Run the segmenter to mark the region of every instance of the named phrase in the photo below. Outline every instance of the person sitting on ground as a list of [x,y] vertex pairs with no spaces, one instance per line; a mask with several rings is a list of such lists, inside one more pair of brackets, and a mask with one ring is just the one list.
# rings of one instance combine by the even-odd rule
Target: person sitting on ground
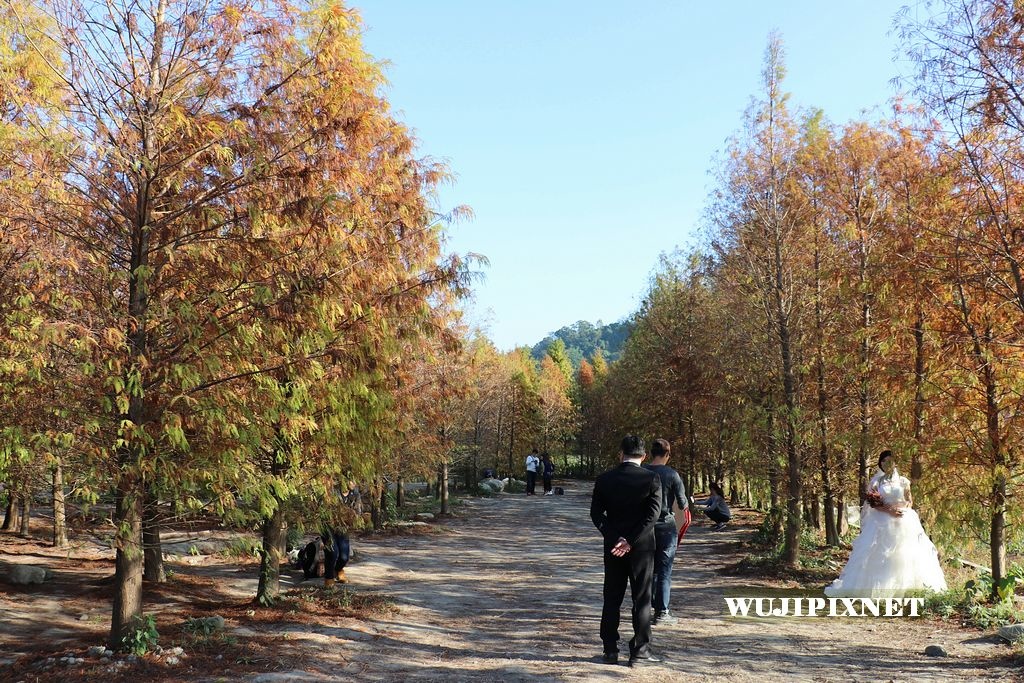
[[711,495],[708,499],[699,503],[705,506],[703,511],[706,516],[716,523],[712,528],[713,532],[723,529],[731,519],[731,512],[725,500],[724,490],[720,483],[710,483]]

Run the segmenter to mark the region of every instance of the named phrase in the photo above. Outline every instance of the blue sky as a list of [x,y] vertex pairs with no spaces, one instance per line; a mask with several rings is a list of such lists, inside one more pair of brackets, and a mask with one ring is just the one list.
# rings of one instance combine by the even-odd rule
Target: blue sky
[[440,209],[468,204],[476,217],[452,228],[448,250],[481,253],[491,261],[467,306],[470,321],[482,327],[501,349],[537,342],[550,332],[579,320],[614,322],[636,311],[660,254],[693,242],[700,227],[717,154],[737,128],[757,86],[768,33],[779,30],[787,50],[787,86],[797,107],[822,107],[831,120],[843,122],[884,104],[896,93],[889,82],[903,67],[894,60],[897,39],[892,32],[893,16],[906,1],[867,0],[859,3],[809,1],[704,3],[640,0],[631,3],[570,0],[356,0],[366,25],[365,46],[375,58],[388,61],[389,97],[400,117],[414,129],[422,155],[446,159],[457,180],[439,193]]

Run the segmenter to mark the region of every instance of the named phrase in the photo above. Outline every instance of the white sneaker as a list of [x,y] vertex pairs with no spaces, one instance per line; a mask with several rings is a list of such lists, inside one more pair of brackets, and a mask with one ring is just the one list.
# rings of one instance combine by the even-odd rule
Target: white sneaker
[[549,491],[544,494],[548,496],[549,496],[553,495],[553,491]]

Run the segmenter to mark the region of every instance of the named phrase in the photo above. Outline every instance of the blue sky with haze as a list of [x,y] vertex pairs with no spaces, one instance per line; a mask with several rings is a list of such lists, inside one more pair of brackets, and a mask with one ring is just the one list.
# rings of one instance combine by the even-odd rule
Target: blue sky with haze
[[468,307],[470,321],[482,327],[501,349],[538,342],[548,333],[578,320],[614,322],[636,311],[661,253],[693,242],[701,224],[716,157],[740,125],[743,112],[757,89],[767,35],[778,29],[785,44],[791,102],[798,107],[821,107],[832,121],[844,122],[885,103],[896,93],[889,81],[906,67],[894,61],[898,40],[891,27],[901,1],[868,0],[858,3],[812,1],[704,3],[641,0],[631,3],[597,1],[365,0],[355,2],[366,24],[365,45],[374,58],[388,61],[389,98],[402,119],[415,130],[422,154],[447,160],[457,179],[440,193],[441,209],[468,204],[476,217],[452,228],[449,250],[484,254],[490,261]]

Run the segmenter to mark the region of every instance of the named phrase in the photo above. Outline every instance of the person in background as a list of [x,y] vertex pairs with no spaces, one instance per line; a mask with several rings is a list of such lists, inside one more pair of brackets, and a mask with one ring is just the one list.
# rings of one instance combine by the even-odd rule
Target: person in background
[[525,459],[526,473],[526,495],[535,495],[535,488],[538,471],[541,463],[537,449],[533,448],[531,452]]
[[545,495],[553,495],[552,484],[555,468],[550,456],[547,452],[544,452],[541,457],[541,470]]
[[713,532],[723,529],[731,519],[731,512],[726,502],[724,494],[724,489],[720,483],[710,483],[711,496],[706,500],[699,503],[704,506],[704,514],[716,523],[712,528]]
[[670,614],[669,609],[673,563],[678,544],[682,537],[677,538],[679,530],[673,508],[674,503],[679,513],[684,513],[688,506],[684,485],[678,473],[667,464],[670,457],[670,443],[663,439],[656,439],[651,446],[651,464],[643,466],[659,475],[661,482],[662,503],[661,512],[655,527],[656,546],[652,596],[654,613],[652,625],[667,625],[676,623],[678,619]]

